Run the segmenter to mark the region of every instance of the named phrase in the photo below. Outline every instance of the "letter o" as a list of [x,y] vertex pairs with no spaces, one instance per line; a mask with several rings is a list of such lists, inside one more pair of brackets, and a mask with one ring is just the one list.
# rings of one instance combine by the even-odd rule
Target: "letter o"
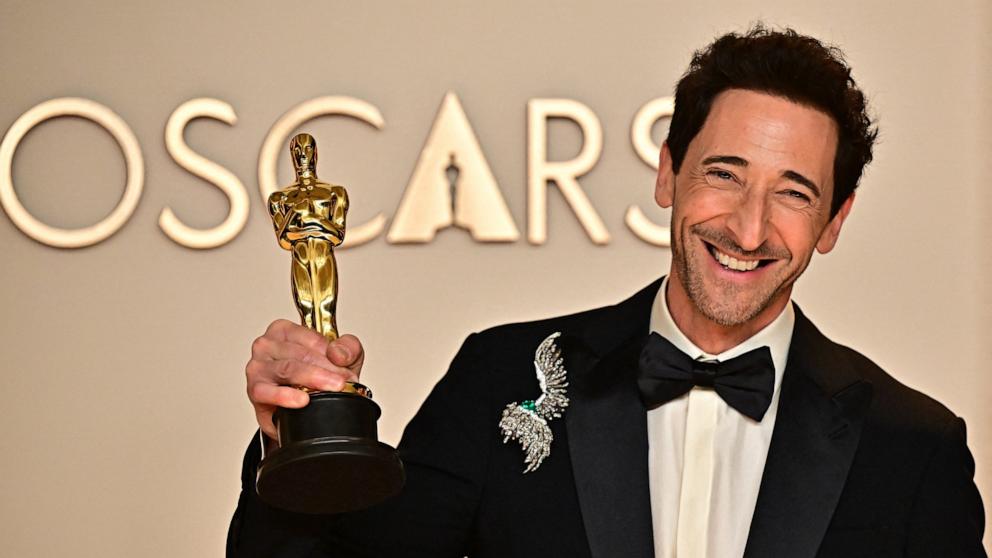
[[[329,115],[346,115],[362,121],[378,129],[383,128],[384,120],[380,112],[374,105],[356,98],[344,96],[325,96],[303,102],[289,110],[278,119],[266,136],[259,154],[258,169],[258,182],[264,205],[268,206],[268,196],[278,189],[276,168],[279,154],[282,150],[289,135],[304,122],[320,116]],[[342,249],[359,245],[371,241],[383,231],[386,219],[383,213],[379,213],[369,221],[355,227],[348,227]]]
[[[133,213],[141,196],[144,174],[144,164],[139,143],[132,131],[120,117],[105,106],[90,100],[81,98],[64,97],[53,99],[40,103],[23,114],[14,122],[0,143],[0,203],[16,227],[34,240],[50,246],[62,248],[79,248],[99,243],[119,230],[128,220]],[[107,217],[92,226],[76,229],[62,229],[50,226],[38,220],[26,210],[17,197],[13,186],[12,171],[13,160],[16,149],[23,137],[33,128],[46,120],[63,116],[76,116],[95,122],[111,134],[122,150],[126,167],[126,181],[124,193],[118,204]]]

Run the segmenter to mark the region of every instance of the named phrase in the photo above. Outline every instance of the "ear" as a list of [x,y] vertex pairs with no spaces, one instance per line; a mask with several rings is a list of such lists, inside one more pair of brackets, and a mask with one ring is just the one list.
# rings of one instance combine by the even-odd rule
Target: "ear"
[[658,172],[656,180],[655,199],[657,204],[663,208],[668,208],[673,205],[674,197],[674,189],[675,175],[670,151],[666,141],[662,146],[659,155],[659,159]]
[[816,249],[820,254],[825,254],[831,251],[835,246],[839,236],[843,224],[850,212],[855,198],[854,192],[844,202],[836,214],[830,221],[821,233],[816,245]]

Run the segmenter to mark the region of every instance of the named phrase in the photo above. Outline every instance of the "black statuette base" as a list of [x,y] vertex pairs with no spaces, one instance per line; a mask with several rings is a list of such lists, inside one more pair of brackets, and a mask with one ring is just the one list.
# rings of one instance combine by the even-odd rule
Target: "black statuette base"
[[279,436],[280,447],[268,454],[259,466],[256,488],[261,499],[270,505],[291,511],[305,513],[338,513],[366,508],[398,493],[404,483],[405,477],[402,464],[395,449],[377,440],[376,421],[381,412],[377,404],[364,396],[348,393],[316,392],[310,394],[310,403],[302,409],[278,409],[274,417]]

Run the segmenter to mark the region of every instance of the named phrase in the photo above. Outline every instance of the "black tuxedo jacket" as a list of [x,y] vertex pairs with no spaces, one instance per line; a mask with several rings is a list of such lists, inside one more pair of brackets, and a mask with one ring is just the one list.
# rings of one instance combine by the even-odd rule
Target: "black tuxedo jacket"
[[[646,412],[634,383],[639,353],[648,333],[651,306],[660,284],[659,280],[618,305],[538,322],[501,326],[469,337],[404,434],[399,449],[407,471],[407,484],[400,496],[367,511],[336,516],[305,516],[275,510],[258,501],[254,486],[260,449],[254,441],[245,457],[240,500],[229,531],[228,557],[292,557],[383,556],[439,558],[498,557],[650,558],[654,551],[649,493]],[[745,552],[746,557],[983,557],[984,508],[973,481],[974,463],[966,445],[964,423],[939,403],[899,383],[859,353],[829,341],[798,310],[774,431]],[[554,437],[551,454],[536,472],[523,474],[523,453],[516,442],[504,444],[497,426],[504,406],[540,395],[533,364],[534,351],[545,337],[560,330],[571,402],[563,418],[550,422]]]

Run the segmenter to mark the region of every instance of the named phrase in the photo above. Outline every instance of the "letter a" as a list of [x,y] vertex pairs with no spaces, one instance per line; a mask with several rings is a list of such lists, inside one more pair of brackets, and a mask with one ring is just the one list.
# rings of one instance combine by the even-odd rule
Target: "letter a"
[[[511,242],[519,239],[519,233],[478,141],[458,98],[453,92],[448,92],[445,96],[404,194],[387,237],[389,243],[423,243],[431,241],[438,230],[454,225],[468,230],[474,240],[486,242]],[[457,168],[457,180],[453,187],[446,171],[453,165]]]

